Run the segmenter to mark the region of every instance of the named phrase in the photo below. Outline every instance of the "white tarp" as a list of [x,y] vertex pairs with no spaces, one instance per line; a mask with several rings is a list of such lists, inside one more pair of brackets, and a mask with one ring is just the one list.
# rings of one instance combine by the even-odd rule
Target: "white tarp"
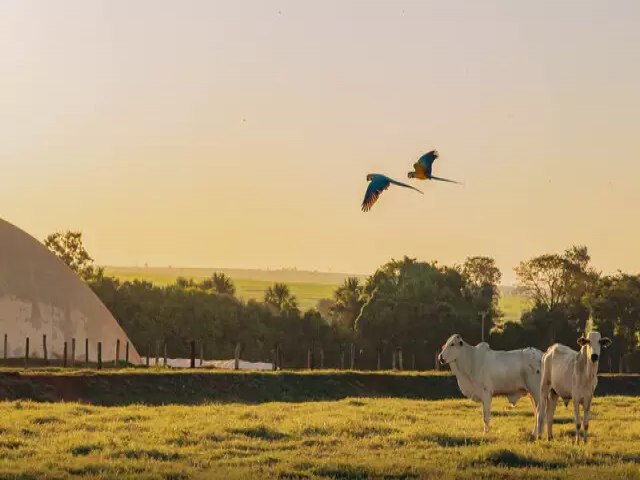
[[[225,360],[203,360],[202,364],[200,364],[200,360],[197,358],[195,362],[196,368],[204,367],[235,370],[235,359]],[[273,370],[273,364],[264,362],[252,362],[241,360],[239,360],[239,370]],[[190,368],[191,360],[180,358],[177,359],[167,358],[167,366],[174,368]],[[156,359],[154,357],[149,359],[149,366],[156,366]],[[157,366],[164,366],[164,359],[159,357]],[[146,366],[146,357],[141,357],[141,364]]]

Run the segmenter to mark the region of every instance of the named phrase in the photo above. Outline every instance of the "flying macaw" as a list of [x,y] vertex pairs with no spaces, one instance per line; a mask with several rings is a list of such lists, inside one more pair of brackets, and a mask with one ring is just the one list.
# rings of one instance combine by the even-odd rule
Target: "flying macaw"
[[387,189],[392,184],[412,189],[422,194],[424,193],[418,189],[406,184],[394,180],[382,174],[368,174],[366,178],[369,183],[362,205],[362,211],[366,212],[370,210],[373,205],[377,200],[383,191]]
[[423,180],[436,180],[459,184],[461,182],[439,177],[432,176],[432,166],[434,162],[439,156],[438,151],[433,150],[421,156],[413,166],[415,171],[408,172],[408,178],[415,178]]

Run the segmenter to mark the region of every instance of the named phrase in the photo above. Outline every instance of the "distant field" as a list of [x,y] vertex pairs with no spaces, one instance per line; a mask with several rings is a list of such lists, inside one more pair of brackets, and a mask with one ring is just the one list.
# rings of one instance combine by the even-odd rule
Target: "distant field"
[[[254,299],[261,300],[265,290],[275,282],[285,282],[298,299],[300,305],[303,310],[315,307],[318,301],[323,298],[331,298],[335,289],[350,274],[338,273],[315,272],[288,270],[275,270],[271,271],[259,270],[194,268],[121,267],[106,267],[105,271],[107,275],[113,276],[123,281],[144,280],[160,285],[166,285],[174,283],[178,277],[192,278],[197,281],[210,276],[215,271],[223,272],[232,278],[236,286],[237,296],[246,300]],[[505,313],[504,320],[516,321],[520,319],[521,313],[529,307],[529,300],[522,296],[514,294],[510,288],[506,288],[500,300],[500,308]],[[363,279],[363,275],[356,275]]]
[[496,399],[493,406],[492,431],[483,436],[480,407],[467,399],[431,401],[403,399],[350,398],[345,400],[296,403],[226,404],[149,406],[138,404],[119,407],[103,407],[74,403],[0,402],[0,478],[43,479],[81,478],[180,479],[198,478],[251,479],[468,479],[521,478],[564,479],[640,479],[638,440],[640,436],[640,399],[636,397],[596,397],[592,408],[591,441],[587,446],[572,444],[573,420],[571,410],[560,405],[556,414],[555,441],[531,442],[529,438],[533,415],[528,401],[522,401],[514,408],[509,407],[505,399]]
[[504,314],[503,321],[519,321],[522,313],[530,308],[532,302],[527,298],[521,295],[509,294],[502,294],[499,305],[501,310]]

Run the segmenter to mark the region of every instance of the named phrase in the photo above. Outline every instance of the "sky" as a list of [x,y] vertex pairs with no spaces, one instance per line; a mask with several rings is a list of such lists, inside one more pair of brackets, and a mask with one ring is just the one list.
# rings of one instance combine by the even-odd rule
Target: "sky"
[[[58,229],[82,230],[87,248],[99,264],[301,269],[369,273],[386,261],[406,255],[445,264],[461,263],[470,255],[493,256],[509,282],[519,261],[542,253],[562,251],[573,243],[588,245],[595,266],[604,272],[640,271],[640,223],[638,219],[640,164],[640,2],[633,0],[603,1],[374,1],[231,0],[227,1],[1,1],[0,8],[0,216],[40,239]],[[418,156],[434,148],[441,152],[433,173],[461,181],[465,185],[412,181],[424,194],[390,187],[368,214],[360,211],[368,173],[384,173],[403,182]]]

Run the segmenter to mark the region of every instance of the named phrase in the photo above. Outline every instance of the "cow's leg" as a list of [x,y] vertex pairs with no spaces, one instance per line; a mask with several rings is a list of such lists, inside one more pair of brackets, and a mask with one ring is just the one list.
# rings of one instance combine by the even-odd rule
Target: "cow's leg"
[[552,430],[553,420],[558,398],[558,396],[555,391],[551,391],[548,398],[545,415],[547,424],[548,440],[552,440],[553,438]]
[[590,410],[592,399],[592,397],[585,399],[584,404],[583,402],[584,414],[584,418],[583,422],[584,426],[584,441],[586,444],[588,435],[590,416]]
[[490,413],[492,398],[491,394],[487,392],[484,392],[482,399],[483,414],[484,428],[484,434],[487,434],[489,432],[490,422]]
[[[575,435],[575,443],[579,443],[580,437],[581,424],[580,417],[580,399],[574,396],[573,401],[576,430]],[[585,418],[586,416],[586,409],[585,411]]]
[[541,386],[539,400],[537,410],[537,433],[536,437],[540,439],[542,435],[544,430],[544,426],[546,411],[548,405],[550,393],[550,386],[543,382]]
[[539,401],[534,398],[533,395],[530,395],[530,399],[532,406],[534,410],[534,424],[532,433],[532,437],[534,440],[537,436],[538,422],[538,409]]

